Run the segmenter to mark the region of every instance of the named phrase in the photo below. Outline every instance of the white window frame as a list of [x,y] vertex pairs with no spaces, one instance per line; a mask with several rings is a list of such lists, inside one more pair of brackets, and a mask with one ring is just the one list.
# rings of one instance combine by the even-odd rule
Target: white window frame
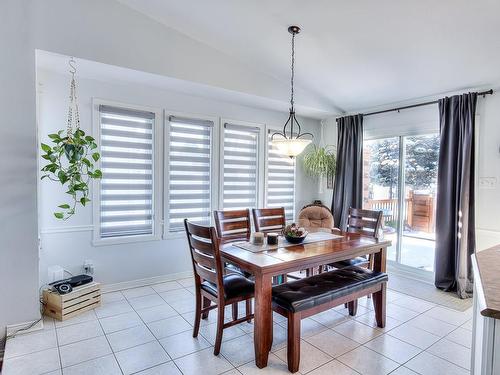
[[[218,207],[221,211],[223,208],[224,189],[224,124],[228,123],[240,126],[255,127],[259,128],[259,137],[257,151],[257,155],[258,159],[257,164],[257,181],[256,185],[257,193],[256,208],[264,207],[265,187],[265,179],[267,168],[267,128],[266,124],[243,121],[220,117],[219,130],[220,134],[219,139],[219,180],[218,199],[219,197]],[[250,210],[253,207],[249,207]]]
[[[97,98],[92,98],[92,132],[98,146],[98,152],[102,154],[101,150],[100,127],[100,118],[99,105],[106,105],[128,109],[151,112],[155,114],[155,118],[153,132],[153,160],[154,164],[153,173],[153,234],[116,237],[100,238],[100,193],[101,183],[100,179],[93,179],[92,184],[93,229],[93,240],[92,242],[94,246],[102,246],[135,242],[140,242],[157,240],[161,239],[162,229],[162,200],[163,164],[161,156],[163,155],[163,124],[164,122],[162,110],[158,108],[138,105]],[[96,164],[96,168],[101,168],[101,159]]]
[[[269,185],[268,183],[269,177],[268,178],[269,160],[269,148],[266,142],[265,154],[265,169],[264,175],[265,173],[265,191],[264,200],[263,204],[266,205],[268,196],[268,189]],[[295,221],[297,215],[296,208],[296,199],[297,177],[297,159],[295,156],[294,161],[294,176],[293,199],[293,213],[292,222],[296,222]],[[274,133],[275,132],[282,133],[282,126],[281,129],[277,126],[271,126],[267,126],[266,135],[270,132]],[[268,142],[267,136],[265,141]]]
[[[169,223],[169,200],[170,172],[168,163],[170,154],[170,144],[169,117],[174,116],[192,119],[204,120],[213,122],[213,126],[211,138],[211,168],[213,172],[211,176],[210,189],[210,197],[211,211],[215,210],[219,205],[218,189],[219,177],[219,165],[218,161],[219,157],[219,117],[206,115],[197,113],[191,113],[172,111],[164,109],[164,149],[163,162],[164,168],[163,191],[164,200],[163,203],[163,232],[162,239],[184,238],[186,234],[182,231],[176,232],[170,232]],[[213,224],[213,216],[210,214],[210,223]]]

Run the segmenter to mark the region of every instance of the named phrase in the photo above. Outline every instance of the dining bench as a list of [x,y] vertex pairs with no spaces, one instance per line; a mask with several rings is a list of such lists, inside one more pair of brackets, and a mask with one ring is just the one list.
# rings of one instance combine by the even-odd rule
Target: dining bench
[[295,281],[289,282],[275,286],[272,290],[272,302],[273,310],[288,319],[288,334],[287,359],[289,372],[298,372],[300,360],[300,336],[301,320],[347,302],[350,315],[355,316],[357,307],[357,299],[372,293],[377,325],[381,328],[385,327],[386,284],[388,279],[388,274],[354,266],[344,268],[324,273]]

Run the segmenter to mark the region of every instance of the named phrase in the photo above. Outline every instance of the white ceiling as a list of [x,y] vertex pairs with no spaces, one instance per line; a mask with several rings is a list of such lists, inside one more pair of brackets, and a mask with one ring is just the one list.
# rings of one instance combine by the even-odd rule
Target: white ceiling
[[290,35],[286,31],[290,23],[302,26],[302,32],[296,39],[296,83],[301,89],[329,102],[333,110],[351,111],[470,88],[500,85],[500,0],[376,0],[347,1],[343,0],[209,0],[118,0],[124,4],[158,21],[241,61],[256,69],[286,82],[289,78]]

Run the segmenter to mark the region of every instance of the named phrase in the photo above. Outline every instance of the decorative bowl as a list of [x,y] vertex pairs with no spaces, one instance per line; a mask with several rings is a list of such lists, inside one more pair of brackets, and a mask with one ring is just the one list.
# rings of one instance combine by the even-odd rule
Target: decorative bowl
[[308,233],[306,232],[301,236],[299,237],[291,236],[287,234],[284,235],[286,240],[291,243],[295,244],[299,244],[303,242],[306,237]]
[[283,230],[283,234],[288,242],[295,244],[298,244],[304,241],[308,233],[304,228],[297,226],[294,222],[293,224],[287,225]]

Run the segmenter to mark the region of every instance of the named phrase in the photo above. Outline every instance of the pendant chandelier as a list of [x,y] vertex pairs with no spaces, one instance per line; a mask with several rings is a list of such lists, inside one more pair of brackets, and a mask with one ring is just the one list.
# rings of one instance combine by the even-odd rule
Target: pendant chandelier
[[297,26],[290,26],[287,31],[292,34],[291,51],[291,91],[289,116],[283,128],[283,131],[272,134],[271,139],[272,145],[276,147],[279,152],[292,158],[298,155],[312,142],[313,136],[311,133],[301,133],[301,127],[295,115],[294,102],[294,77],[295,55],[295,36],[300,32],[300,28]]

